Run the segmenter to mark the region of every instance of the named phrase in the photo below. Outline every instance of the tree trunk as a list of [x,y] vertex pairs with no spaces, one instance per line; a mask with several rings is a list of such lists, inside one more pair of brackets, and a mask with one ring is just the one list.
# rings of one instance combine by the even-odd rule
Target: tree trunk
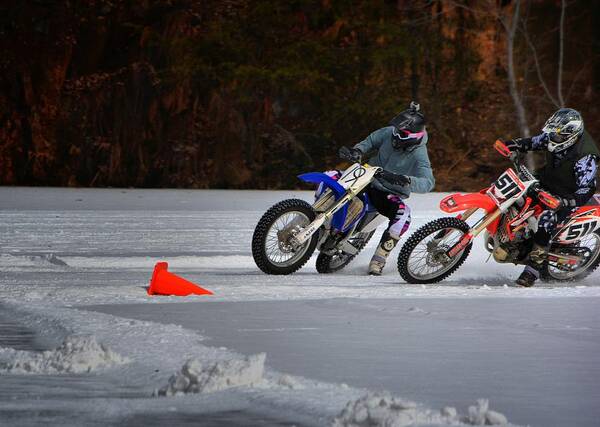
[[531,136],[527,122],[526,111],[522,99],[519,94],[517,87],[517,82],[514,63],[514,47],[516,32],[520,16],[520,8],[521,2],[518,0],[515,3],[514,10],[510,26],[507,32],[507,53],[508,75],[510,94],[512,98],[516,111],[520,131],[522,136],[527,137]]

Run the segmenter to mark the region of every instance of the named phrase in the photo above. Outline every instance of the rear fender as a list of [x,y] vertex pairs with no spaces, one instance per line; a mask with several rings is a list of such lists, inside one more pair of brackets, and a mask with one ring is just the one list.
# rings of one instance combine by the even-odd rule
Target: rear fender
[[565,224],[561,224],[554,240],[560,243],[572,243],[576,242],[585,236],[594,232],[600,228],[600,207],[593,207],[585,206],[579,208],[570,216]]

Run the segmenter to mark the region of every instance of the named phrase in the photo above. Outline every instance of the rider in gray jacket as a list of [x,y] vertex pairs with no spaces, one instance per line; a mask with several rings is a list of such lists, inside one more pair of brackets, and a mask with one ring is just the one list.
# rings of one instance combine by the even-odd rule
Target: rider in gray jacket
[[389,218],[389,226],[383,234],[381,240],[369,265],[369,274],[380,276],[390,253],[394,248],[403,234],[407,231],[411,221],[410,209],[402,200],[409,197],[411,192],[424,193],[431,191],[435,183],[426,147],[428,136],[425,126],[425,118],[419,110],[419,105],[412,102],[410,108],[402,112],[390,122],[390,126],[379,129],[370,134],[367,138],[350,149],[342,147],[346,152],[350,151],[355,160],[360,162],[365,155],[370,156],[368,162],[372,166],[381,166],[385,171],[404,176],[404,184],[393,184],[379,178],[371,184],[367,192],[371,202],[381,214]]

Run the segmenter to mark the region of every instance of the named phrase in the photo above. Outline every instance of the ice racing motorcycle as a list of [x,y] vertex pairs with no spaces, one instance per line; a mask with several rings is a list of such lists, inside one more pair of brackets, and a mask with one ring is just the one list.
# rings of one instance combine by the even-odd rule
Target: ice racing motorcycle
[[[320,252],[315,263],[318,273],[329,273],[341,270],[363,249],[379,225],[388,219],[376,212],[365,191],[373,179],[383,179],[391,183],[402,183],[401,177],[377,167],[372,167],[367,164],[353,163],[337,180],[324,173],[308,173],[297,176],[304,182],[319,184],[316,200],[312,205],[301,199],[290,199],[279,202],[266,211],[257,224],[252,238],[252,253],[256,264],[264,273],[284,275],[294,273],[304,265],[316,249]],[[348,155],[344,160],[353,161]]]
[[[509,168],[489,187],[477,193],[448,195],[440,203],[441,210],[448,213],[462,212],[457,216],[437,219],[422,226],[407,240],[398,257],[398,268],[403,279],[409,283],[419,283],[424,284],[440,282],[456,271],[469,255],[474,238],[484,231],[484,247],[498,263],[526,264],[533,245],[532,235],[537,231],[538,217],[544,209],[556,209],[560,203],[555,197],[541,189],[539,182],[521,161],[518,153],[513,153],[500,141],[496,141],[495,149],[512,161],[515,168]],[[549,251],[545,254],[541,276],[542,280],[567,281],[581,279],[596,269],[600,263],[600,207],[594,198],[593,204],[578,208],[558,227],[551,240]],[[465,222],[477,212],[479,218],[472,226]]]

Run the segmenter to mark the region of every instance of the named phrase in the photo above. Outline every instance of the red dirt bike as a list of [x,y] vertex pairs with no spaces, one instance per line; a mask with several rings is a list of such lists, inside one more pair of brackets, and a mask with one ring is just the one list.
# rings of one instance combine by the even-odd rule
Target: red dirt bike
[[[474,238],[484,231],[485,248],[498,263],[526,264],[533,245],[532,235],[537,231],[538,216],[546,209],[556,209],[560,203],[555,197],[541,189],[539,182],[520,160],[518,153],[513,153],[500,141],[495,141],[495,149],[513,162],[514,168],[509,168],[489,187],[477,193],[465,194],[453,194],[444,198],[440,203],[441,210],[448,213],[462,212],[457,216],[440,218],[423,225],[406,242],[399,253],[398,268],[401,276],[409,283],[429,284],[441,281],[456,271],[469,255]],[[557,229],[551,240],[549,251],[545,256],[540,278],[547,281],[570,281],[582,279],[596,269],[600,263],[600,201],[597,194],[587,205],[576,209]],[[479,211],[479,219],[472,226],[465,221]]]

